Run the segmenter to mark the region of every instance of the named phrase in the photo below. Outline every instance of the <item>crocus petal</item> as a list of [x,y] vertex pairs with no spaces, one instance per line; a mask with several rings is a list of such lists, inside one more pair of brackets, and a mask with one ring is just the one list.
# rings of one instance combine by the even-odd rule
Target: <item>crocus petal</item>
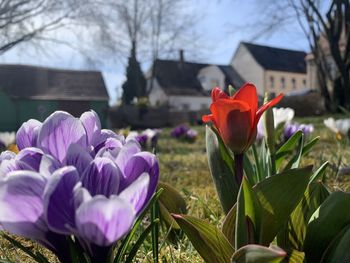
[[123,145],[125,142],[124,137],[113,132],[113,131],[105,129],[102,129],[100,133],[95,133],[91,141],[91,144],[94,148],[94,152],[97,153],[105,144],[108,138],[113,138],[120,141]]
[[43,219],[43,201],[42,197],[44,189],[46,183],[46,179],[38,173],[29,171],[17,171],[9,174],[9,176],[0,183],[0,222],[3,228],[11,233],[25,237],[35,239],[43,239],[47,228],[46,224]]
[[110,246],[129,232],[134,222],[135,217],[135,213],[131,205],[122,199],[116,196],[111,199],[108,199],[102,196],[97,196],[84,203],[77,209],[76,216],[76,223],[79,235],[79,236],[87,241],[100,246]]
[[44,192],[44,200],[45,214],[46,220],[50,229],[55,232],[62,234],[70,234],[71,229],[75,227],[75,213],[74,188],[79,181],[79,176],[77,170],[72,166],[67,166],[55,171],[53,175],[49,179]]
[[253,84],[249,83],[247,83],[244,85],[233,95],[231,99],[244,101],[245,102],[250,106],[252,117],[251,115],[252,124],[252,126],[255,118],[255,116],[258,106],[258,98],[256,88]]
[[148,152],[140,152],[131,157],[125,168],[124,178],[121,182],[120,191],[124,190],[127,187],[133,182],[140,176],[144,173],[148,173],[150,177],[149,189],[147,195],[148,200],[152,196],[156,188],[158,182],[159,176],[159,168],[156,156]]
[[248,143],[253,127],[251,123],[251,111],[249,106],[245,102],[233,100],[222,100],[217,101],[211,105],[210,109],[215,117],[215,120],[217,124],[216,128],[218,129],[221,136],[226,145],[235,153],[241,153],[249,146]]
[[212,99],[212,102],[214,102],[219,99],[228,99],[229,97],[225,92],[218,87],[214,87],[216,88],[212,89],[211,95]]
[[8,150],[4,151],[0,154],[0,162],[2,162],[4,160],[10,160],[15,158],[16,156],[16,154],[14,152],[10,151],[6,151]]
[[110,159],[97,157],[94,161],[89,164],[82,176],[82,185],[89,191],[92,196],[100,194],[107,196],[107,197],[118,192],[120,179],[122,175],[119,169]]
[[274,106],[278,103],[279,103],[281,99],[282,99],[284,95],[283,94],[279,94],[279,95],[259,108],[257,112],[256,113],[255,123],[257,124],[260,118],[265,111],[270,108]]
[[47,177],[48,177],[52,174],[58,169],[62,167],[62,165],[56,159],[51,156],[47,154],[44,154],[41,159],[40,165],[39,168],[39,173]]
[[82,175],[85,170],[93,159],[89,153],[83,148],[80,145],[76,144],[71,144],[68,149],[67,154],[63,162],[64,164],[68,166],[70,165],[75,166],[79,174]]
[[139,143],[137,141],[133,140],[129,140],[121,149],[115,161],[118,166],[122,172],[124,172],[126,164],[132,156],[141,151],[141,147]]
[[29,121],[23,123],[16,135],[16,143],[18,147],[19,151],[27,147],[36,147],[36,142],[38,133],[42,123],[34,119],[30,119]]
[[32,147],[28,147],[20,151],[17,156],[16,159],[20,161],[25,163],[32,168],[32,170],[39,172],[39,169],[42,157],[44,155],[43,151],[37,148]]
[[41,129],[38,136],[38,146],[46,152],[50,154],[57,159],[62,162],[70,145],[76,143],[83,147],[87,147],[87,137],[85,129],[80,120],[70,115],[69,113],[61,111],[57,111],[49,116],[42,125]]
[[0,165],[0,176],[4,176],[11,172],[15,171],[24,170],[33,171],[32,167],[29,166],[25,163],[15,159],[11,159],[9,160],[3,160]]
[[119,194],[118,196],[131,204],[136,212],[137,216],[140,213],[150,199],[148,197],[147,199],[149,185],[150,183],[150,178],[149,174],[145,173],[144,172],[141,176]]
[[94,134],[99,134],[101,130],[101,124],[98,116],[96,112],[92,110],[85,112],[81,115],[80,119],[84,126],[85,127],[88,138],[89,145],[91,142]]

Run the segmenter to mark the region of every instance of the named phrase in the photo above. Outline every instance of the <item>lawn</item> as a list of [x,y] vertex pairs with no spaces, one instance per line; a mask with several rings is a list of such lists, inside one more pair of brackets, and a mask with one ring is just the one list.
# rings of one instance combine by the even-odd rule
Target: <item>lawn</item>
[[[219,202],[217,198],[208,167],[205,149],[205,130],[204,126],[192,127],[199,132],[198,138],[194,143],[182,142],[175,139],[170,136],[171,129],[167,128],[163,129],[158,144],[157,154],[159,159],[160,167],[161,180],[168,183],[179,190],[183,195],[186,200],[189,214],[208,220],[218,225],[222,223],[223,215]],[[350,165],[350,154],[348,142],[342,141],[337,141],[334,135],[324,127],[323,122],[324,117],[296,119],[298,122],[314,124],[315,130],[311,137],[320,136],[320,140],[314,149],[304,160],[304,165],[311,164],[318,168],[321,163],[327,160],[331,162],[331,168],[328,168],[326,182],[330,189],[341,188],[339,189],[350,190],[349,176],[336,177],[338,165]],[[164,236],[160,235],[160,259],[164,262],[203,262],[190,243],[185,236],[181,238],[176,246],[171,245],[164,241]],[[15,250],[6,240],[0,240],[0,259],[4,259],[8,258],[14,262],[33,262],[17,250]],[[150,246],[149,242],[146,242],[144,247],[139,251],[138,258],[138,262],[151,262],[152,258]],[[26,242],[26,245],[32,245],[31,242]],[[55,262],[54,257],[51,262]],[[43,252],[48,255],[47,251]]]

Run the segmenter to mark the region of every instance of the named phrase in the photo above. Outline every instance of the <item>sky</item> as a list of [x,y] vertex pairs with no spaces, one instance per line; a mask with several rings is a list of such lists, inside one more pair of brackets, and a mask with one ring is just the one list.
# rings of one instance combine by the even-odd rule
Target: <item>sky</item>
[[[250,28],[244,26],[249,23],[254,16],[259,15],[254,13],[256,9],[254,5],[258,0],[248,0],[244,1],[234,0],[195,0],[193,6],[190,6],[191,10],[200,14],[200,19],[196,27],[201,37],[203,44],[200,55],[192,54],[187,57],[195,57],[196,62],[215,64],[229,64],[230,61],[240,41],[247,41],[277,47],[298,50],[308,51],[308,46],[306,40],[300,31],[296,22],[287,26],[289,27],[278,31],[272,35],[251,39],[254,34]],[[17,64],[26,64],[79,70],[88,69],[92,69],[91,64],[87,64],[85,58],[77,52],[66,46],[49,43],[43,43],[44,49],[39,51],[31,46],[24,44],[18,46],[14,48],[0,57],[0,63]],[[121,95],[121,86],[125,78],[125,64],[118,61],[110,61],[106,59],[104,62],[94,65],[93,69],[102,71],[110,98],[110,105],[117,104],[117,100]],[[142,65],[144,71],[147,71],[150,66],[148,62]],[[184,47],[185,55],[186,61],[186,47]]]

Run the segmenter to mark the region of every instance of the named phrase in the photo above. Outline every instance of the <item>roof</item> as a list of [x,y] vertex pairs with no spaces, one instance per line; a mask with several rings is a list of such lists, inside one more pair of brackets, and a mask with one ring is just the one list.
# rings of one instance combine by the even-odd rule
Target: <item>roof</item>
[[306,73],[306,65],[305,58],[307,54],[302,51],[291,50],[272,47],[264,46],[245,42],[240,43],[245,46],[259,64],[264,68],[268,70],[282,71],[289,72],[302,73]]
[[[160,85],[163,89],[168,95],[188,95],[199,96],[208,95],[209,91],[205,91],[197,78],[198,73],[203,67],[214,66],[211,64],[207,64],[191,62],[186,61],[182,62],[174,60],[165,60],[157,59],[155,62],[155,77]],[[226,79],[226,85],[231,84],[236,87],[240,87],[245,82],[235,70],[232,66],[224,65],[213,65],[219,67],[224,74]]]
[[101,72],[97,71],[87,71],[67,70],[24,65],[0,65],[0,87],[10,96],[14,98],[20,98],[46,100],[61,100],[108,101],[109,97],[106,88]]

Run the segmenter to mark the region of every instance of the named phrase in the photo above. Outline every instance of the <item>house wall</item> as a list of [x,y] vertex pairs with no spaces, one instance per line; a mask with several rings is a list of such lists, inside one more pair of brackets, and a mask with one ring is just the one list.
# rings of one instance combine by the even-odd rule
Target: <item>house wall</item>
[[264,70],[262,66],[257,63],[255,59],[250,53],[246,47],[241,43],[237,49],[237,50],[230,63],[236,70],[241,76],[245,80],[254,84],[257,88],[258,94],[262,97],[264,94],[265,87],[264,74]]
[[[307,85],[307,74],[287,72],[277,71],[266,70],[265,73],[265,81],[264,86],[267,91],[272,93],[272,92],[276,94],[283,93],[288,94],[286,93],[310,89]],[[282,79],[284,79],[284,85],[283,87]],[[293,80],[295,81],[293,85]]]
[[211,90],[215,87],[221,87],[222,89],[226,88],[225,85],[225,77],[224,73],[220,70],[220,68],[214,65],[210,65],[212,66],[205,67],[201,69],[198,73],[197,78],[200,82],[204,90],[210,91]]
[[169,96],[169,105],[171,110],[176,110],[195,111],[209,109],[209,108],[211,101],[211,97],[209,96],[178,96],[173,95]]
[[[154,79],[153,82],[153,87],[149,95],[149,101],[151,106],[157,106],[162,105],[167,103],[168,99],[168,97],[161,87],[156,79]],[[150,82],[151,80],[149,78],[148,83],[148,89],[150,86]]]

